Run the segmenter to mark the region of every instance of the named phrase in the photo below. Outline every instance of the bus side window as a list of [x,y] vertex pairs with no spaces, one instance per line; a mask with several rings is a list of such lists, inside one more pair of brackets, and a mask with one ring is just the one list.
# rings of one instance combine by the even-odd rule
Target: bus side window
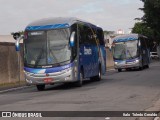
[[89,36],[88,29],[87,25],[83,24],[80,24],[79,27],[79,34],[80,44],[88,44],[89,42],[89,37],[88,34]]
[[96,31],[91,25],[89,26],[88,24],[87,34],[88,32],[87,39],[87,43],[89,43],[91,45],[96,45],[96,38],[97,34],[96,36]]
[[91,33],[90,29],[88,25],[85,25],[84,28],[84,43],[86,44],[90,44],[91,34]]
[[87,35],[86,39],[86,43],[91,44],[92,40],[92,38],[93,34],[91,29],[90,26],[87,26],[87,30],[86,28],[88,34]]
[[80,23],[79,25],[78,23],[78,27],[79,37],[79,43],[82,44],[84,43],[84,37],[85,39],[84,34],[84,25]]
[[100,45],[105,45],[104,39],[104,35],[102,30],[98,29],[97,31],[97,35],[99,42]]
[[147,46],[147,39],[143,37],[139,38],[141,39],[141,52],[143,55],[146,54]]

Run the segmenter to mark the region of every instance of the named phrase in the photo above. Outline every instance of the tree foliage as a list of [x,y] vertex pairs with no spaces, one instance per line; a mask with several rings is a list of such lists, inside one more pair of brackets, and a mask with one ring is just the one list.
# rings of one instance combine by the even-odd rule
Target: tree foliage
[[133,30],[132,28],[132,33],[136,33],[144,35],[150,38],[152,38],[153,34],[153,30],[145,24],[142,22],[138,22],[136,23],[135,24]]
[[[149,36],[150,36],[151,33],[152,39],[153,38],[158,42],[160,42],[160,0],[140,0],[144,3],[144,7],[139,9],[142,10],[144,12],[144,16],[141,18],[142,22],[141,26],[140,23],[136,23],[133,29],[137,29],[138,28],[134,28],[138,26],[141,27],[140,30],[137,31],[146,35]],[[142,32],[141,29],[142,30],[144,31]],[[151,30],[153,31],[151,32],[150,30]],[[149,29],[147,28],[151,28]]]

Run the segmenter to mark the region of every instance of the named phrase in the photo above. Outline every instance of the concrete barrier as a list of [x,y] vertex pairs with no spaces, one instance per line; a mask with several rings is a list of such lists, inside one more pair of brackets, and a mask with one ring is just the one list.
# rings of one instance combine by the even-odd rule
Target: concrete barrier
[[[0,42],[0,84],[7,83],[11,83],[16,82],[20,79],[18,79],[19,74],[18,69],[18,59],[17,54],[15,50],[15,44],[13,43],[4,42]],[[21,57],[20,62],[20,74],[21,72],[20,77],[23,82],[24,80],[22,59],[22,57]],[[22,50],[24,49],[21,49],[21,55],[22,56],[23,51]],[[22,48],[22,45],[21,46]]]
[[113,68],[114,67],[114,63],[113,58],[112,51],[109,50],[109,48],[106,48],[107,57],[106,55],[107,59],[107,66],[106,64],[107,68]]

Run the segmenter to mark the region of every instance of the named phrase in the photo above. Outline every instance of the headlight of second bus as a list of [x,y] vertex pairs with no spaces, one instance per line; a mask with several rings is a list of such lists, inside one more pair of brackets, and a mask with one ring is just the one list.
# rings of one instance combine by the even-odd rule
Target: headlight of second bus
[[138,58],[136,61],[135,59],[135,63],[139,63],[139,62]]

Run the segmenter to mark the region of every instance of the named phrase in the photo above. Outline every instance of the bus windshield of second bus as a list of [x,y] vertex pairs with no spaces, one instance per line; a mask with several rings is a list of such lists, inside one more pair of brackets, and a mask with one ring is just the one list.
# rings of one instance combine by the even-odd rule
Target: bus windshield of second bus
[[132,41],[120,42],[114,43],[114,47],[113,48],[114,53],[113,56],[114,54],[114,59],[119,60],[132,59],[137,57],[138,55],[138,40],[136,40]]
[[25,38],[28,39],[24,41],[25,43],[25,55],[24,59],[25,63],[25,66],[34,67],[34,68],[50,66],[50,65],[55,66],[57,66],[71,60],[71,50],[69,46],[69,39],[70,35],[69,28],[64,28],[66,29],[60,29],[44,31],[37,31],[27,32]]

